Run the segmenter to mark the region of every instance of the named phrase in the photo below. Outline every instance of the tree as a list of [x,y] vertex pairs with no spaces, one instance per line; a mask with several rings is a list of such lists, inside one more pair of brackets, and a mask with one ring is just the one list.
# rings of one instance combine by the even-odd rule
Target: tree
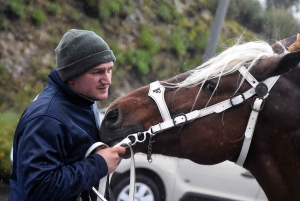
[[291,8],[294,7],[297,9],[299,9],[299,6],[300,0],[266,0],[266,5],[267,9],[270,9],[275,7],[276,8],[286,9],[286,10]]

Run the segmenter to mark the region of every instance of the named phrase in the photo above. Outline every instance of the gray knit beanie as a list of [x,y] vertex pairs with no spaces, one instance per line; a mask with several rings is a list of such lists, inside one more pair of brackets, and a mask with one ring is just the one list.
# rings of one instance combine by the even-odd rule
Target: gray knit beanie
[[91,31],[72,29],[65,33],[55,50],[56,55],[56,59],[57,71],[59,75],[63,82],[82,74],[94,67],[102,63],[110,62],[111,61],[115,62],[117,60],[107,44],[102,38]]

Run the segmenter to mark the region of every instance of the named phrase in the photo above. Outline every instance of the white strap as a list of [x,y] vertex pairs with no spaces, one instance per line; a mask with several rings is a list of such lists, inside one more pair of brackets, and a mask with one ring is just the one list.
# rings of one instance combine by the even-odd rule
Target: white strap
[[[238,159],[236,163],[238,165],[242,167],[245,161],[249,151],[251,142],[252,140],[253,133],[255,128],[259,112],[264,99],[267,98],[269,94],[268,92],[263,98],[263,99],[259,98],[256,98],[254,102],[252,107],[252,111],[250,117],[248,121],[248,125],[247,125],[245,133],[244,142]],[[279,78],[281,76],[276,76],[274,77],[268,78],[268,79],[263,82],[268,86],[268,88],[269,92]]]
[[249,83],[254,88],[258,85],[256,84],[260,84],[259,83],[251,74],[248,70],[249,69],[247,69],[243,66],[238,69],[239,71]]
[[230,99],[228,99],[224,101],[219,103],[216,108],[215,111],[215,113],[219,113],[225,111],[227,109],[228,109],[233,106],[231,102],[231,101],[236,105],[242,102],[243,100],[242,94],[244,96],[244,100],[246,100],[253,96],[255,94],[255,90],[254,88],[250,88],[250,89],[243,93],[235,97],[230,101]]
[[171,119],[171,117],[169,111],[165,102],[164,94],[165,90],[165,88],[157,81],[150,84],[150,88],[148,94],[151,98],[153,98],[156,103],[158,107],[164,122],[165,121]]
[[[112,147],[125,146],[130,149],[131,156],[131,160],[130,179],[130,187],[129,200],[127,201],[134,201],[135,185],[135,164],[134,155],[131,145],[130,147],[131,141],[129,138],[126,138],[122,140],[122,141]],[[99,191],[98,191],[93,187],[92,189],[96,194],[101,201],[108,201],[98,192],[100,191],[103,195],[105,192],[105,185],[101,185],[104,183],[105,184],[107,179],[111,179],[107,177],[100,179],[99,187]],[[85,155],[85,158],[95,151],[98,147],[106,148],[109,146],[101,142],[96,142],[88,149]],[[120,159],[119,164],[121,160],[122,159]],[[78,198],[80,196],[79,194]]]
[[[235,98],[225,100],[221,102],[205,108],[198,110],[193,111],[184,115],[181,115],[172,119],[167,120],[162,123],[155,125],[151,127],[153,133],[158,133],[163,131],[164,130],[174,127],[174,126],[182,124],[182,123],[191,121],[198,118],[203,117],[212,113],[219,113],[233,106],[232,103],[235,105],[240,103],[248,99],[254,95],[255,95],[255,90],[254,88],[250,88],[250,89],[243,93],[234,97]],[[269,91],[273,86],[276,82],[278,80],[279,76],[275,76],[277,77],[271,77],[264,81],[264,82],[268,87]]]
[[245,132],[244,140],[242,148],[238,159],[236,163],[238,165],[242,167],[248,154],[248,153],[252,139],[252,138],[257,120],[259,112],[259,111],[264,100],[260,98],[256,98],[253,104],[253,108],[251,112]]
[[[109,147],[105,144],[101,142],[97,142],[93,144],[87,151],[85,155],[85,158],[95,151],[98,147],[108,148],[106,147]],[[103,196],[99,193],[95,187],[92,188],[92,189],[96,194],[101,201],[107,201],[104,196]],[[106,179],[110,179],[108,178],[104,178],[100,180],[100,183],[104,181],[106,184]],[[104,191],[101,193],[104,194]],[[79,194],[78,198],[80,196]]]
[[[269,78],[263,82],[268,86],[268,88],[269,92],[270,92],[271,89],[277,81],[278,80],[280,76],[275,76],[270,78]],[[265,95],[264,98],[267,98],[269,94],[268,92],[268,94]]]
[[231,99],[232,100],[228,99],[219,103],[213,105],[202,109],[200,110],[195,110],[189,113],[175,117],[174,119],[170,119],[161,123],[158,124],[151,127],[152,133],[158,133],[163,131],[164,130],[174,127],[174,126],[183,124],[183,123],[191,121],[198,118],[206,116],[212,113],[219,113],[231,107],[232,107],[231,101],[232,103],[233,101],[234,105],[238,104],[251,97],[255,94],[255,90],[252,88],[243,93],[243,98],[241,94]]
[[130,177],[130,185],[129,200],[127,201],[132,201],[136,200],[134,199],[135,191],[135,185],[136,179],[135,174],[136,176],[135,171],[135,165],[134,154],[131,146],[127,146],[130,148],[131,158],[131,162]]
[[[164,118],[165,121],[156,125],[150,127],[151,135],[158,133],[175,126],[180,126],[193,120],[213,113],[219,113],[233,106],[241,103],[256,94],[255,88],[259,83],[247,70],[244,66],[239,69],[240,72],[250,84],[253,87],[241,94],[239,94],[231,98],[218,103],[200,110],[196,110],[186,114],[182,114],[175,117],[173,119],[169,118],[170,119]],[[267,93],[263,98],[256,98],[253,104],[253,110],[251,113],[245,133],[245,137],[243,146],[237,164],[242,166],[245,160],[248,153],[252,137],[255,127],[259,111],[259,109],[257,110],[254,108],[260,108],[263,101],[263,99],[267,98],[269,93]],[[153,97],[155,96],[151,96],[154,91],[160,90],[158,98],[153,98],[156,102],[162,114],[161,107],[170,115],[164,99],[164,88],[157,82],[155,82],[150,84],[149,96]],[[267,85],[269,92],[279,78],[279,76],[268,78],[263,83]]]

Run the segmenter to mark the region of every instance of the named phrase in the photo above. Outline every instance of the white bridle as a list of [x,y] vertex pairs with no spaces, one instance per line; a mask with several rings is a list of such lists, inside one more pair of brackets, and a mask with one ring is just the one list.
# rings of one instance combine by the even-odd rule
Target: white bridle
[[[140,132],[128,135],[127,137],[113,147],[122,146],[129,146],[131,153],[130,189],[129,200],[134,201],[135,177],[135,169],[133,152],[131,146],[145,141],[148,133],[150,136],[150,140],[148,150],[148,159],[150,163],[152,161],[151,156],[151,138],[162,131],[175,127],[182,126],[194,120],[208,115],[214,113],[220,113],[234,106],[240,105],[246,100],[255,95],[257,95],[253,100],[251,107],[252,109],[244,135],[244,140],[240,154],[236,162],[236,165],[243,166],[249,150],[257,120],[259,112],[263,109],[265,99],[267,98],[271,89],[279,78],[279,76],[269,78],[262,82],[258,82],[248,71],[243,65],[238,70],[249,83],[253,87],[243,93],[236,94],[229,99],[202,109],[193,111],[185,114],[179,114],[172,118],[171,117],[167,106],[164,97],[165,88],[157,81],[150,84],[148,96],[154,99],[157,105],[163,120],[163,122],[150,127],[148,131]],[[90,147],[85,156],[87,156],[100,146],[108,147],[104,143],[98,142]],[[102,201],[107,201],[94,187],[93,190]],[[261,94],[256,90],[259,85],[265,89],[265,93]]]
[[[175,127],[181,126],[194,120],[205,116],[214,113],[219,113],[224,111],[234,106],[241,104],[246,100],[255,95],[257,95],[254,99],[252,103],[252,109],[245,132],[244,142],[238,159],[236,163],[238,165],[243,166],[243,165],[248,153],[259,112],[263,109],[264,103],[265,98],[267,98],[271,89],[276,82],[279,78],[279,76],[271,77],[262,82],[258,82],[248,71],[244,66],[243,66],[238,69],[239,71],[249,83],[253,87],[243,93],[237,94],[230,98],[221,102],[199,110],[195,110],[189,113],[176,115],[175,117],[171,118],[168,108],[165,102],[164,96],[165,88],[157,81],[150,84],[149,92],[148,95],[153,98],[157,105],[163,119],[163,122],[156,125],[150,127],[148,131],[140,132],[133,134],[129,135],[128,138],[133,139],[132,145],[138,142],[144,142],[146,139],[146,134],[148,134],[152,137],[161,132],[168,129]],[[256,90],[258,85],[265,88],[266,93],[262,94],[258,94]]]

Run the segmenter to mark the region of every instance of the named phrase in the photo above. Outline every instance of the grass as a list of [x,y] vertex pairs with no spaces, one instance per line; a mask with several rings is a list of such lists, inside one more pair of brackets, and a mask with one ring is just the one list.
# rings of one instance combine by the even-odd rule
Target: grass
[[20,117],[20,114],[17,114],[12,111],[6,111],[2,113],[1,112],[0,121],[0,179],[5,182],[9,181],[8,180],[11,169],[10,160],[10,153],[13,141],[13,138],[14,132]]

